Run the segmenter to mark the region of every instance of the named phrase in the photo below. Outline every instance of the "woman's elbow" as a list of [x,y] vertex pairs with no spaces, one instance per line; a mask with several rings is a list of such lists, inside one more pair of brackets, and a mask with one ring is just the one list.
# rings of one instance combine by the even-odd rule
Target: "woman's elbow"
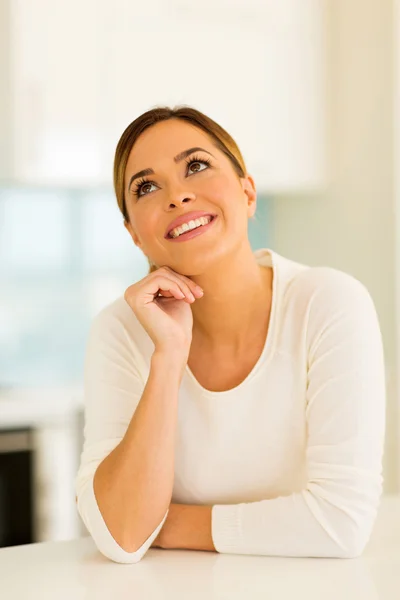
[[360,557],[362,554],[366,545],[365,543],[362,543],[358,540],[351,540],[345,545],[338,548],[338,553],[337,558],[343,558],[348,559]]
[[129,553],[123,554],[124,551],[115,553],[111,549],[102,547],[102,545],[98,543],[94,540],[98,550],[104,557],[115,563],[124,564],[135,564],[141,561],[141,560],[146,553],[138,551],[133,553]]
[[134,564],[139,562],[145,554],[147,549],[144,545],[137,548],[128,549],[118,543],[112,536],[105,524],[93,523],[87,514],[85,519],[81,513],[80,515],[94,544],[99,552],[106,558],[116,563],[125,564]]
[[320,510],[313,514],[325,531],[325,556],[333,558],[356,558],[362,555],[370,538],[376,520],[379,503],[379,496],[357,498],[357,503],[354,499],[351,503],[344,497],[339,503],[336,498],[322,497],[318,494],[310,491],[316,501]]
[[368,526],[354,525],[355,526],[346,528],[345,532],[337,539],[336,546],[337,553],[335,557],[340,558],[356,558],[361,556],[369,540],[372,527],[367,525]]

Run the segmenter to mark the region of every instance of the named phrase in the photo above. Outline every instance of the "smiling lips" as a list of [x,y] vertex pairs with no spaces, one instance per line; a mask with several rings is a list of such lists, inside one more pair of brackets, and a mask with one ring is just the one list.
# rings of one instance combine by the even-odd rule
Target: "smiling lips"
[[215,221],[217,217],[213,216],[208,224],[198,226],[183,233],[175,237],[167,237],[168,240],[172,242],[183,242],[203,234],[211,227]]
[[211,215],[207,217],[202,217],[192,220],[187,223],[185,223],[181,226],[174,229],[170,231],[169,236],[174,238],[198,227],[204,226],[208,224],[212,219]]
[[213,217],[217,216],[213,213],[203,211],[191,211],[181,215],[172,221],[169,225],[165,233],[165,239],[171,239],[170,232],[174,229],[181,226],[185,223],[187,223],[192,220],[196,220],[197,218],[206,217]]

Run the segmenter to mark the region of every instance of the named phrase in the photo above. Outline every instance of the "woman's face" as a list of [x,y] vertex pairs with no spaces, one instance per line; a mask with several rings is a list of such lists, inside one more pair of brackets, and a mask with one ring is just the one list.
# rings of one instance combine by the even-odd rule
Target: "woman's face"
[[[256,207],[256,193],[253,179],[248,175],[240,180],[227,156],[214,146],[207,134],[197,127],[176,118],[156,124],[147,129],[138,139],[130,152],[125,173],[125,199],[130,222],[125,224],[136,245],[158,266],[166,265],[178,272],[187,276],[200,274],[206,270],[208,265],[217,260],[234,254],[243,243],[248,243],[248,218],[254,214]],[[180,242],[164,237],[171,223],[176,218],[191,211],[204,211],[217,216],[202,234]],[[153,173],[131,179],[143,169],[153,169]],[[178,155],[191,148],[202,148],[177,159]]]

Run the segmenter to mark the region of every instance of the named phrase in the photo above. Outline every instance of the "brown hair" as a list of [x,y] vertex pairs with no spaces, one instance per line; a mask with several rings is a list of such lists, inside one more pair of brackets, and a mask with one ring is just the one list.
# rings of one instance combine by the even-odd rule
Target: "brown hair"
[[[228,157],[238,177],[245,177],[246,167],[241,153],[234,139],[216,122],[201,112],[189,106],[179,106],[174,108],[166,107],[156,107],[144,113],[134,120],[124,131],[116,147],[113,170],[114,189],[119,208],[126,222],[130,221],[126,208],[124,178],[128,158],[132,148],[139,137],[146,129],[159,122],[174,118],[186,121],[207,133],[216,147]],[[155,271],[158,267],[149,260],[150,269],[149,273]]]

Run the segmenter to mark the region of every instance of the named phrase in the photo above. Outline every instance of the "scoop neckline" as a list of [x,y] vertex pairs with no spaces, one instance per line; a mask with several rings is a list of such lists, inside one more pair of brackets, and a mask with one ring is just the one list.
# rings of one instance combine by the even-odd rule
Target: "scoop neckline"
[[[279,277],[277,255],[274,251],[268,248],[260,248],[254,252],[256,258],[262,257],[261,261],[256,261],[263,266],[272,267],[273,274],[272,283],[272,290],[271,309],[268,329],[262,352],[252,370],[240,384],[228,390],[220,391],[214,391],[208,390],[200,384],[192,372],[188,364],[186,364],[185,371],[194,384],[203,396],[216,397],[220,398],[237,393],[248,384],[251,379],[255,376],[262,363],[268,363],[273,354],[275,335],[275,326],[278,300],[277,298],[278,282]],[[269,256],[268,262],[264,264],[265,255]]]

